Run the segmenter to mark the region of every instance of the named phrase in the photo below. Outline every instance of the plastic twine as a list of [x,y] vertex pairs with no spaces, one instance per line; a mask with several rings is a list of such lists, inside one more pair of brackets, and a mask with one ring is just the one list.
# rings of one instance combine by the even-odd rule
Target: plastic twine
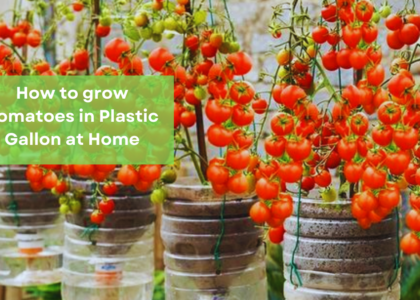
[[220,258],[220,248],[225,232],[225,217],[224,219],[225,210],[226,196],[224,196],[222,202],[220,216],[221,230],[216,243],[214,254],[214,258],[216,262],[216,274],[221,274],[222,262]]
[[295,263],[295,255],[297,251],[299,246],[300,228],[300,217],[301,197],[301,191],[302,177],[299,184],[298,198],[297,217],[297,222],[296,237],[296,241],[294,249],[292,253],[292,257],[290,267],[291,267],[290,276],[290,281],[294,286],[295,284],[293,278],[293,273],[295,274],[298,280],[298,285],[302,287],[302,280],[298,269],[296,264]]
[[18,213],[18,204],[16,200],[15,199],[13,184],[12,180],[11,175],[10,165],[7,165],[7,173],[9,189],[11,200],[10,204],[8,206],[8,210],[12,212],[13,214],[13,218],[16,225],[16,226],[20,226],[20,219]]
[[398,276],[398,274],[400,267],[400,252],[401,254],[400,245],[400,239],[399,234],[400,228],[400,221],[399,210],[397,206],[395,209],[395,210],[397,222],[396,221],[397,237],[397,253],[395,257],[394,266],[394,271],[390,280],[389,285],[388,283],[388,288],[391,288]]

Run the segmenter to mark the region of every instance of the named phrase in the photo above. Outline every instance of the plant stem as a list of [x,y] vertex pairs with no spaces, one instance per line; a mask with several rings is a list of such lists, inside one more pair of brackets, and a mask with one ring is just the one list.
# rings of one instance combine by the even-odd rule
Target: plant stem
[[[101,38],[96,36],[95,36],[93,45],[94,47],[93,61],[94,63],[94,71],[98,69],[100,67],[101,63]],[[93,7],[92,22],[96,28],[99,23],[100,9],[100,0],[93,0]]]
[[[261,137],[262,134],[264,129],[264,126],[268,117],[269,109],[267,109],[262,120],[260,130],[254,141],[254,147],[255,151],[257,150],[258,142]],[[280,65],[279,65],[276,70],[274,76],[273,84],[272,85],[268,103],[268,108],[270,107],[272,100],[272,92],[276,84],[276,80],[278,73],[280,69]]]
[[[199,178],[202,184],[206,184],[206,180],[203,174],[201,168],[200,170],[199,164],[195,155],[191,155],[191,158],[198,175]],[[188,130],[185,126],[184,128],[187,141],[188,148],[192,150],[194,149],[192,143],[190,135]]]

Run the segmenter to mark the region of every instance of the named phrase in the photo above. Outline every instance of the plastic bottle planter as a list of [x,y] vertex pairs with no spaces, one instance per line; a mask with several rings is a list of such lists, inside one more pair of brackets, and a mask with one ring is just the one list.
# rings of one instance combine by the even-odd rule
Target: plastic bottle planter
[[224,211],[224,235],[219,248],[220,260],[216,261],[214,255],[218,239],[221,232],[221,213],[223,197],[219,197],[213,194],[210,187],[189,184],[187,179],[177,181],[183,184],[176,184],[168,187],[168,198],[164,205],[161,233],[165,249],[164,257],[166,268],[166,300],[212,300],[255,299],[262,300],[267,299],[267,289],[265,267],[265,255],[262,243],[262,231],[255,226],[248,216],[249,208],[257,200],[251,197],[243,199],[227,196]]
[[26,166],[0,166],[0,285],[21,287],[56,283],[61,281],[62,247],[62,220],[58,211],[58,201],[49,191],[33,193],[25,177]]
[[150,194],[141,193],[131,188],[120,186],[117,195],[111,197],[115,202],[115,211],[106,217],[104,223],[97,229],[90,228],[91,201],[94,201],[92,193],[95,186],[92,182],[79,180],[72,183],[74,188],[85,190],[85,196],[82,204],[83,208],[79,214],[66,216],[65,229],[65,246],[63,268],[63,277],[62,294],[64,300],[151,300],[153,295],[154,255],[154,222],[155,218],[154,209],[149,198]]
[[[395,261],[398,256],[397,245],[397,223],[395,214],[366,230],[362,229],[353,218],[351,212],[351,201],[346,200],[332,203],[325,203],[320,200],[302,199],[300,213],[300,235],[294,258],[303,286],[294,288],[300,284],[296,272],[292,272],[293,285],[291,281],[291,264],[297,238],[297,220],[296,215],[286,220],[285,225],[286,232],[283,245],[284,249],[285,276],[286,280],[284,289],[286,300],[325,300],[329,299],[340,300],[400,300],[399,270],[395,270]],[[296,209],[298,199],[294,199]],[[391,288],[387,288],[391,283],[395,280]]]

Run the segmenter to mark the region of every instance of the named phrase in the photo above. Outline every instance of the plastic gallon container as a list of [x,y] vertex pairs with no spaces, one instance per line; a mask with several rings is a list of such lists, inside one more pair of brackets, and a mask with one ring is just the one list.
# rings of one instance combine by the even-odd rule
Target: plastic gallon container
[[73,188],[82,189],[85,193],[80,214],[67,215],[65,225],[65,243],[63,271],[62,295],[64,300],[151,300],[153,295],[154,255],[154,223],[155,217],[154,208],[151,203],[149,193],[141,193],[131,188],[120,186],[117,195],[111,197],[115,203],[115,211],[111,214],[106,216],[105,221],[97,228],[92,227],[89,220],[92,211],[91,204],[94,200],[92,196],[95,184],[89,181],[77,180],[72,182]]
[[34,193],[25,177],[26,166],[11,165],[11,166],[0,166],[0,285],[21,287],[39,285],[53,284],[61,281],[61,276],[63,232],[63,221],[58,211],[59,204],[55,196],[48,191]]
[[[164,259],[166,267],[165,271],[166,279],[165,283],[166,299],[171,300],[224,300],[255,299],[262,300],[267,299],[267,290],[265,264],[265,252],[262,240],[262,230],[256,227],[248,216],[249,210],[256,199],[249,195],[242,198],[231,195],[224,198],[213,194],[211,187],[196,185],[187,178],[178,180],[178,184],[168,186],[168,199],[164,204],[161,233],[165,248]],[[223,225],[224,231],[223,237],[220,236]],[[222,223],[221,216],[222,208],[224,210]],[[220,238],[220,245],[216,247]],[[215,253],[219,255],[215,260]]]
[[[367,230],[361,228],[351,215],[351,200],[343,200],[327,203],[317,199],[301,198],[299,242],[297,246],[297,203],[298,199],[294,199],[295,214],[284,222],[286,232],[283,243],[284,259],[284,273],[286,280],[284,290],[286,300],[325,300],[329,299],[344,300],[400,300],[399,270],[395,268],[395,261],[398,256],[397,245],[397,222],[395,213]],[[302,282],[301,287],[296,272],[291,270],[293,253],[295,251],[294,262]]]

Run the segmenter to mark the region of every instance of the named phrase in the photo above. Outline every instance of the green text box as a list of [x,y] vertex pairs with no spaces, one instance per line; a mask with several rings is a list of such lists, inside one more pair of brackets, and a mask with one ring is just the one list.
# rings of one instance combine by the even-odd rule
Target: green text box
[[174,105],[173,98],[174,85],[172,76],[27,76],[7,77],[1,76],[0,84],[0,164],[173,164]]

